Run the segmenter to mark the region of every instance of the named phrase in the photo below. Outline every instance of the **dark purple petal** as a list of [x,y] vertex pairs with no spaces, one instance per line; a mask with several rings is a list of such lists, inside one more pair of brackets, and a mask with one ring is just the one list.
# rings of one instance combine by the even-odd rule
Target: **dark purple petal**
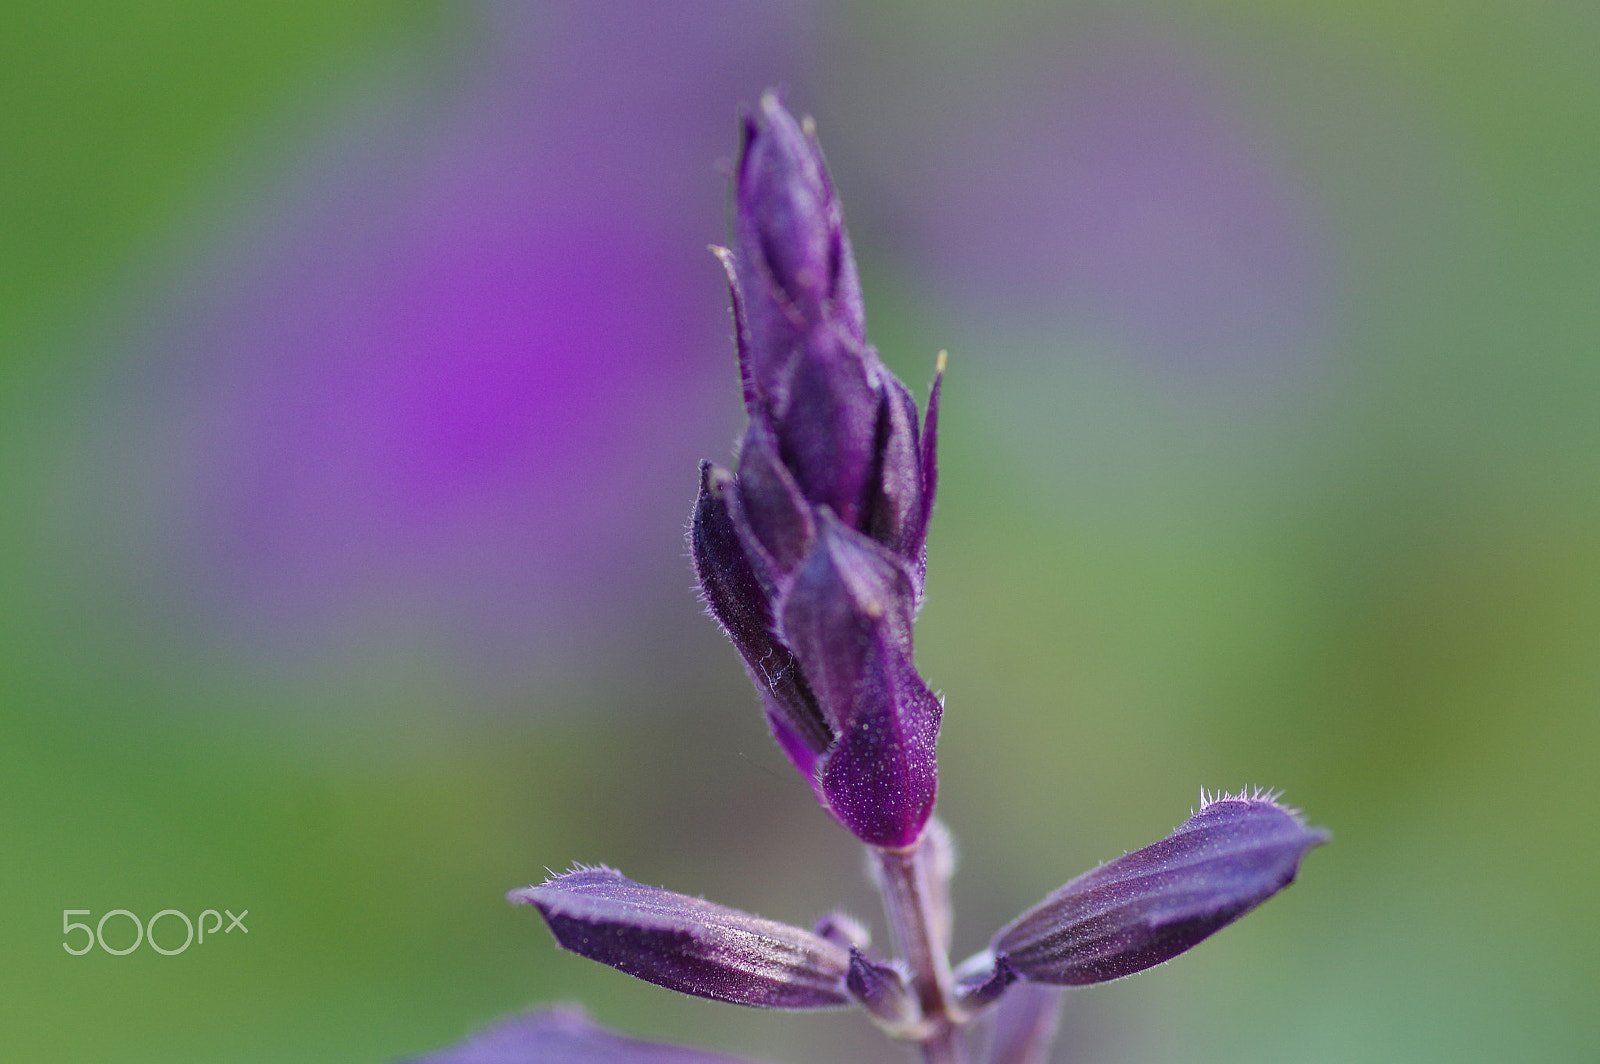
[[452,1047],[421,1057],[412,1058],[401,1064],[750,1064],[739,1059],[701,1050],[647,1042],[609,1032],[590,1023],[582,1010],[569,1005],[532,1010],[503,1020],[472,1035]]
[[685,895],[637,883],[608,868],[574,870],[540,884],[510,891],[507,900],[535,905],[562,947],[663,987],[699,997],[755,1007],[795,1009],[821,1008],[848,1004],[845,983],[850,960],[846,949],[810,932]]
[[893,1031],[908,1030],[921,1019],[921,1010],[915,995],[901,971],[891,964],[881,963],[869,959],[853,945],[850,949],[850,964],[847,980],[847,987],[852,997],[881,1024]]
[[1117,859],[1075,879],[998,933],[992,945],[1025,979],[1059,985],[1091,984],[1126,976],[1162,962],[1190,948],[1244,914],[1293,881],[1304,852],[1331,838],[1324,830],[1307,828],[1297,813],[1261,796],[1239,796],[1212,800],[1166,839]]
[[[754,683],[763,693],[774,730],[787,751],[791,740],[813,760],[835,737],[788,648],[778,641],[771,629],[772,618],[766,592],[745,548],[750,536],[741,537],[735,523],[733,477],[707,461],[701,467],[701,484],[690,532],[691,554],[706,603],[744,660]],[[810,775],[809,762],[801,770]]]
[[1062,992],[1052,987],[1024,983],[1007,994],[992,1015],[988,1044],[984,1057],[985,1064],[1047,1064],[1058,1024]]

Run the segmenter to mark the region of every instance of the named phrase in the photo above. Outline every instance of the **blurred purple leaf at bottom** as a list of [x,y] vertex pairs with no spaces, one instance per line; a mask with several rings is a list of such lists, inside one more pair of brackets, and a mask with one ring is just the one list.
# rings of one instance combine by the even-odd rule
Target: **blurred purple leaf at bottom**
[[533,1009],[497,1023],[474,1034],[458,1044],[429,1055],[407,1059],[399,1064],[753,1064],[745,1060],[690,1048],[652,1043],[616,1034],[592,1025],[582,1010],[571,1005]]
[[1047,1064],[1058,1026],[1063,991],[1047,986],[1023,983],[1003,998],[990,1019],[990,1034],[984,1058],[985,1064]]

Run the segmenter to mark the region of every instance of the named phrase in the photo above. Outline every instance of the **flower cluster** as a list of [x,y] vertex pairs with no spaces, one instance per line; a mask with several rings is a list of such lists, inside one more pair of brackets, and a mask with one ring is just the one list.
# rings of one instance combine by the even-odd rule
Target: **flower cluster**
[[866,342],[859,281],[840,209],[809,125],[801,126],[769,94],[758,117],[747,117],[737,177],[734,248],[717,249],[729,276],[747,423],[735,474],[705,462],[690,537],[695,567],[707,605],[735,644],[764,700],[768,722],[779,744],[841,823],[870,845],[904,847],[916,842],[932,810],[936,784],[934,749],[942,707],[913,667],[911,626],[922,595],[926,535],[934,497],[938,380],[920,433],[915,400]]
[[[833,913],[809,931],[631,880],[610,868],[579,867],[508,895],[537,909],[562,947],[650,982],[690,995],[762,1008],[809,1009],[859,1005],[888,1034],[916,1044],[928,1064],[966,1061],[965,1025],[981,1014],[993,1015],[987,1064],[1039,1064],[1048,1052],[1059,988],[1113,980],[1169,960],[1256,907],[1292,881],[1305,852],[1329,839],[1267,793],[1203,796],[1200,810],[1168,837],[1075,878],[993,935],[989,947],[952,970],[948,959],[951,844],[932,813],[936,787],[935,746],[942,708],[913,663],[912,622],[922,597],[926,535],[936,486],[935,433],[943,357],[920,428],[916,402],[866,342],[859,284],[840,209],[809,122],[798,123],[770,93],[743,123],[733,249],[716,249],[729,277],[747,426],[734,472],[703,462],[690,539],[704,602],[744,659],[777,743],[810,783],[824,808],[869,847],[896,947],[895,956],[879,955],[859,922]],[[545,1011],[518,1017],[418,1064],[606,1061],[621,1064],[734,1064],[721,1056],[618,1038],[568,1012]]]

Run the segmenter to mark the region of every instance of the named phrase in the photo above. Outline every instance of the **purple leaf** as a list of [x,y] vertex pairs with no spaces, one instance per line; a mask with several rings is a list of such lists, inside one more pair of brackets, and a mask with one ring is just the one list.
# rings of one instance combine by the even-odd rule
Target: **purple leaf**
[[633,882],[611,868],[580,868],[536,885],[509,891],[508,900],[536,906],[562,947],[655,984],[687,994],[747,1006],[792,1009],[822,1008],[848,1004],[845,982],[850,960],[846,949],[811,932],[670,891]]
[[699,1050],[647,1042],[613,1033],[592,1025],[580,1009],[568,1005],[531,1010],[501,1021],[475,1033],[452,1047],[406,1061],[402,1064],[750,1064],[739,1059]]
[[1076,878],[996,934],[992,948],[1024,978],[1052,985],[1083,985],[1119,978],[1158,964],[1190,948],[1260,904],[1293,880],[1304,852],[1330,839],[1328,832],[1307,827],[1297,813],[1263,795],[1240,795],[1202,801],[1202,809],[1168,837]]

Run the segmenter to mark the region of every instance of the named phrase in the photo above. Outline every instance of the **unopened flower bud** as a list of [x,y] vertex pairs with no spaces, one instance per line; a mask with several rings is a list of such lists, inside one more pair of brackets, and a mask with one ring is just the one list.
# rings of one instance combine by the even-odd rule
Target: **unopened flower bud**
[[804,1009],[838,1006],[850,1002],[845,983],[850,961],[847,949],[810,932],[685,895],[633,882],[610,868],[581,868],[508,893],[508,900],[536,906],[562,947],[644,980],[686,994],[754,1007]]
[[900,561],[878,543],[843,526],[829,511],[823,510],[818,544],[801,567],[780,606],[779,633],[794,654],[837,738],[818,760],[816,778],[829,809],[862,840],[877,846],[901,848],[916,842],[931,811],[936,791],[935,741],[943,707],[916,673],[911,654],[910,579]]
[[1260,795],[1212,799],[1168,838],[1114,860],[1071,881],[997,934],[991,947],[1027,980],[1056,985],[1092,984],[1126,976],[1175,957],[1248,912],[1293,881],[1304,852],[1330,839],[1326,831],[1307,827],[1298,814]]

